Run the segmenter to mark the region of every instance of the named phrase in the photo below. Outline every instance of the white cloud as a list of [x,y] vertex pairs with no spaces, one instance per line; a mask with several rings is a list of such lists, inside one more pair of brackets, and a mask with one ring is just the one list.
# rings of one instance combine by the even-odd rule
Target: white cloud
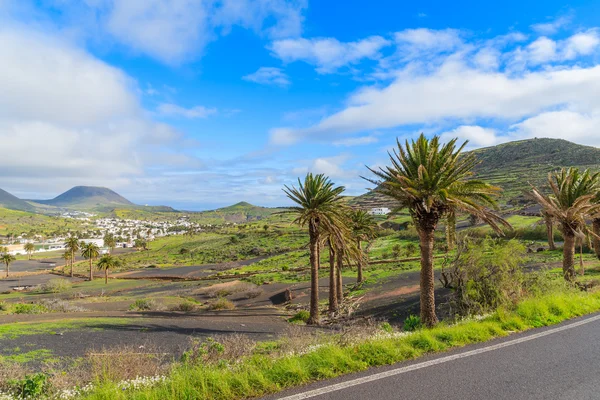
[[487,147],[496,145],[507,140],[503,138],[499,137],[496,130],[479,126],[462,125],[450,131],[442,133],[441,136],[442,141],[446,142],[454,138],[458,138],[462,141],[469,140],[468,148]]
[[540,23],[531,25],[532,30],[542,35],[551,35],[557,33],[560,29],[565,27],[571,22],[572,18],[571,16],[562,16],[552,21],[544,23]]
[[294,168],[291,172],[296,175],[303,175],[309,172],[316,174],[324,174],[331,178],[355,178],[357,175],[356,171],[347,169],[342,166],[346,163],[350,157],[346,154],[342,154],[337,156],[327,157],[320,157],[304,163],[307,165]]
[[165,156],[178,150],[173,146],[186,141],[172,127],[147,120],[136,95],[139,91],[134,81],[121,71],[100,61],[88,53],[48,33],[42,34],[34,31],[3,26],[0,31],[0,140],[4,153],[0,160],[0,173],[6,186],[19,192],[32,192],[32,187],[39,192],[56,195],[58,188],[65,188],[78,184],[110,186],[116,188],[126,185],[134,178],[144,176],[147,168]]
[[518,60],[524,65],[527,63],[531,65],[538,65],[553,62],[563,62],[576,59],[581,56],[588,56],[594,53],[600,45],[600,37],[597,30],[593,29],[584,32],[580,32],[560,41],[555,41],[546,37],[541,37],[536,40],[527,46],[525,50],[517,49],[515,53]]
[[597,49],[600,44],[600,38],[597,30],[593,29],[585,32],[581,32],[574,35],[567,39],[564,43],[564,59],[573,59],[580,55],[590,55]]
[[346,66],[357,63],[364,59],[378,59],[382,48],[392,44],[387,40],[380,36],[373,36],[354,42],[341,42],[334,38],[322,38],[306,39],[304,38],[279,40],[272,43],[270,49],[274,55],[285,62],[303,61],[316,66],[319,73],[329,73]]
[[159,113],[166,116],[177,117],[189,118],[190,119],[205,118],[216,113],[218,111],[214,108],[209,108],[202,106],[197,106],[190,108],[186,108],[175,104],[169,103],[161,103],[157,109]]
[[522,138],[545,137],[563,139],[589,145],[600,146],[600,112],[599,108],[595,112],[587,113],[582,113],[570,110],[552,111],[542,113],[511,126],[510,136],[514,138]]
[[419,54],[426,53],[434,53],[451,51],[461,46],[463,42],[460,36],[460,31],[453,29],[435,30],[423,28],[406,30],[395,33],[395,40],[401,52],[410,57],[414,57]]
[[134,114],[140,112],[134,90],[134,82],[119,70],[91,57],[86,53],[68,44],[46,35],[24,30],[1,27],[0,32],[0,108],[0,118],[43,120],[66,124],[82,125],[98,123],[111,118],[117,118]]
[[284,73],[282,69],[273,67],[261,67],[255,72],[251,74],[244,76],[242,79],[253,82],[266,85],[271,85],[286,86],[290,84],[289,77]]
[[508,120],[514,120],[543,111],[547,108],[570,104],[584,110],[600,107],[600,99],[596,94],[600,89],[600,66],[531,72],[521,76],[513,76],[498,72],[486,72],[470,68],[458,61],[449,61],[431,75],[422,75],[411,71],[401,75],[391,84],[385,87],[367,87],[350,96],[347,108],[324,119],[314,126],[302,129],[278,128],[271,130],[271,142],[278,144],[291,144],[303,138],[322,139],[324,135],[335,135],[352,133],[368,130],[389,128],[409,124],[429,123],[446,119],[494,118]]
[[64,20],[69,24],[69,28],[90,40],[99,43],[105,42],[107,37],[136,53],[143,54],[168,64],[177,65],[196,58],[202,53],[206,45],[220,36],[228,34],[233,26],[239,26],[266,35],[270,38],[293,37],[301,34],[303,19],[303,12],[307,5],[305,0],[166,0],[70,0],[58,0],[50,2],[53,9],[60,11]]
[[527,48],[529,52],[529,56],[530,60],[533,64],[541,64],[555,59],[556,55],[556,50],[557,46],[556,42],[546,37],[540,37],[535,41],[530,44]]
[[375,136],[371,135],[369,136],[364,136],[352,138],[347,138],[333,141],[333,145],[338,146],[344,146],[348,147],[353,146],[357,146],[371,144],[376,143],[380,140]]

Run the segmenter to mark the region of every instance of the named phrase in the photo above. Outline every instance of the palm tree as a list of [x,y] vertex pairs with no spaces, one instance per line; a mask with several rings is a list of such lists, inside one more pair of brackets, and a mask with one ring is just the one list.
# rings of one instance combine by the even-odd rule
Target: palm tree
[[103,255],[99,260],[97,264],[97,265],[100,270],[104,270],[105,274],[105,284],[107,284],[108,280],[108,275],[109,269],[115,268],[119,266],[121,264],[119,260],[115,257],[111,255]]
[[585,220],[589,216],[594,215],[600,211],[600,205],[593,200],[600,186],[600,173],[592,173],[588,170],[581,172],[576,168],[563,169],[549,174],[548,179],[552,194],[546,196],[533,186],[532,197],[541,205],[545,213],[551,216],[558,224],[564,238],[563,253],[563,276],[568,281],[573,281],[575,274],[574,265],[575,237],[582,238],[588,231]]
[[371,215],[363,210],[352,210],[350,214],[352,233],[356,241],[356,245],[360,256],[357,260],[357,283],[361,284],[364,280],[363,275],[363,262],[367,259],[366,255],[363,255],[362,248],[362,242],[372,240],[375,236],[375,231],[377,224]]
[[81,254],[84,258],[89,260],[89,280],[92,281],[93,279],[93,271],[92,266],[93,260],[99,256],[100,249],[95,243],[91,242],[87,243],[83,242],[80,244],[81,250]]
[[12,255],[8,253],[4,253],[0,258],[1,262],[5,264],[6,268],[6,276],[8,279],[9,275],[9,267],[12,262],[16,260],[16,258]]
[[480,218],[498,232],[502,232],[499,225],[510,226],[506,221],[489,211],[486,207],[496,207],[495,197],[501,190],[480,180],[469,179],[472,175],[472,170],[478,162],[474,153],[461,153],[467,142],[457,148],[455,138],[444,145],[440,144],[439,137],[435,136],[429,140],[422,133],[417,140],[407,141],[404,148],[397,139],[398,149],[389,155],[392,165],[378,170],[368,168],[376,175],[377,179],[366,179],[378,186],[375,190],[396,200],[402,208],[408,208],[419,236],[421,255],[420,306],[422,323],[429,327],[434,326],[438,321],[435,310],[433,257],[434,233],[440,219],[444,217],[450,210],[467,212]]
[[[68,265],[71,259],[71,254],[69,250],[68,250],[63,253],[62,257],[65,261],[65,268],[67,264]],[[65,270],[63,266],[63,275],[65,274]]]
[[75,254],[80,248],[80,243],[77,237],[73,236],[72,236],[68,238],[67,239],[64,245],[68,252],[70,252],[71,256],[70,263],[70,276],[73,277],[74,271],[73,272],[74,266]]
[[311,286],[310,317],[307,324],[319,324],[318,291],[319,249],[322,228],[340,240],[342,235],[341,231],[345,225],[344,209],[341,195],[345,189],[342,185],[337,187],[323,174],[314,175],[308,172],[303,182],[298,178],[298,188],[285,186],[283,190],[288,197],[298,205],[291,207],[287,211],[298,215],[293,222],[303,226],[308,226],[311,272]]
[[114,249],[116,245],[116,240],[113,234],[108,233],[103,237],[104,246],[108,247],[109,251],[109,254],[111,254]]
[[548,245],[550,251],[551,250],[556,250],[556,248],[554,240],[554,221],[553,217],[544,211],[543,210],[541,214],[542,214],[546,228]]
[[600,217],[595,217],[592,221],[593,241],[593,245],[596,256],[600,259]]
[[329,308],[328,310],[330,314],[337,312],[339,307],[337,292],[336,262],[336,253],[335,246],[332,241],[335,240],[329,236],[327,240],[327,244],[329,252]]
[[33,243],[29,242],[24,245],[24,250],[27,252],[28,256],[28,260],[31,260],[32,254],[35,250],[35,247]]

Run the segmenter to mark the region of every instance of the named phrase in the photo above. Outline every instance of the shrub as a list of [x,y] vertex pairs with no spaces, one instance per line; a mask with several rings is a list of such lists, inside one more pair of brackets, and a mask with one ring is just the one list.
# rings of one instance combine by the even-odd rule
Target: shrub
[[183,301],[172,309],[174,311],[191,312],[196,310],[198,306],[197,304],[190,301]]
[[410,315],[404,322],[403,330],[409,332],[411,332],[420,329],[422,326],[421,320],[419,316],[414,315]]
[[149,299],[139,299],[134,302],[134,303],[130,305],[129,309],[135,311],[145,311],[153,309],[156,305],[154,301]]
[[514,303],[520,299],[526,294],[525,279],[521,266],[525,253],[525,247],[516,240],[504,241],[488,238],[481,240],[476,240],[466,237],[459,244],[455,258],[444,262],[450,267],[442,266],[441,281],[445,287],[454,289],[452,303],[459,315],[480,314],[498,307]]
[[391,333],[393,332],[393,328],[389,322],[384,322],[380,325],[380,329],[387,333]]
[[229,300],[226,299],[221,297],[211,303],[210,304],[208,308],[210,310],[230,310],[235,309],[235,307],[234,303]]
[[9,382],[9,386],[11,386],[13,391],[21,398],[26,399],[30,399],[39,398],[43,396],[48,388],[47,381],[48,380],[46,375],[42,373],[37,373],[32,375],[26,375],[22,380],[16,380]]
[[40,304],[33,303],[29,304],[22,303],[18,303],[12,305],[11,309],[13,314],[40,314],[48,312],[48,309],[44,305]]
[[289,319],[288,320],[289,322],[294,323],[305,323],[308,321],[310,317],[310,313],[306,310],[301,310]]
[[68,291],[72,288],[72,284],[69,280],[61,278],[55,278],[51,279],[42,286],[42,290],[46,292],[55,293],[63,293]]
[[38,303],[51,312],[62,312],[66,313],[71,312],[83,312],[88,310],[81,307],[74,305],[67,301],[59,299],[43,299]]
[[9,311],[10,307],[9,306],[6,302],[2,301],[1,303],[0,301],[0,311]]

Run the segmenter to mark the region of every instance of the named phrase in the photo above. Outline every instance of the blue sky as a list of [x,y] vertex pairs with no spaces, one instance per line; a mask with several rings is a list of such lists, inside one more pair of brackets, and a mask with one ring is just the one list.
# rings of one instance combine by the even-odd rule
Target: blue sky
[[288,204],[280,188],[309,171],[327,174],[354,195],[363,193],[368,185],[362,178],[367,166],[383,166],[396,139],[412,138],[420,132],[470,140],[470,149],[531,137],[556,137],[599,147],[600,141],[600,1],[560,1],[446,2],[259,0],[0,0],[0,140],[5,151],[0,160],[0,187],[25,198],[50,198],[75,185],[106,185],[140,204],[165,204],[192,210],[207,209],[243,201],[269,206]]

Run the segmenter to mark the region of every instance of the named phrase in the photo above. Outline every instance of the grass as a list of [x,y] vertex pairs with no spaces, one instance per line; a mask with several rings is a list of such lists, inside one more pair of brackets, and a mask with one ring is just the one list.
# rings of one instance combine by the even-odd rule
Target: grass
[[109,318],[98,317],[94,318],[68,319],[50,322],[46,321],[24,322],[17,322],[0,325],[0,339],[11,339],[22,336],[40,334],[55,334],[55,333],[69,330],[88,329],[98,330],[111,326],[118,326],[130,324],[132,320],[127,318]]
[[48,362],[57,360],[52,351],[48,349],[39,349],[26,352],[23,352],[21,348],[17,347],[13,349],[11,349],[7,352],[5,352],[9,354],[0,355],[0,362],[11,362],[15,363],[24,364],[32,362]]
[[371,367],[391,364],[416,358],[425,354],[439,352],[508,335],[513,332],[555,324],[564,320],[600,310],[600,293],[587,293],[568,291],[526,300],[510,310],[501,309],[481,320],[466,320],[453,325],[442,324],[431,330],[418,330],[412,333],[385,333],[376,337],[347,345],[332,340],[305,353],[280,357],[272,357],[267,354],[254,354],[240,360],[235,364],[223,363],[212,365],[200,365],[178,364],[172,370],[167,380],[155,386],[135,391],[124,392],[113,382],[103,382],[84,398],[89,399],[153,399],[174,398],[197,399],[240,399],[259,396],[315,381],[334,377],[347,373],[362,371]]

